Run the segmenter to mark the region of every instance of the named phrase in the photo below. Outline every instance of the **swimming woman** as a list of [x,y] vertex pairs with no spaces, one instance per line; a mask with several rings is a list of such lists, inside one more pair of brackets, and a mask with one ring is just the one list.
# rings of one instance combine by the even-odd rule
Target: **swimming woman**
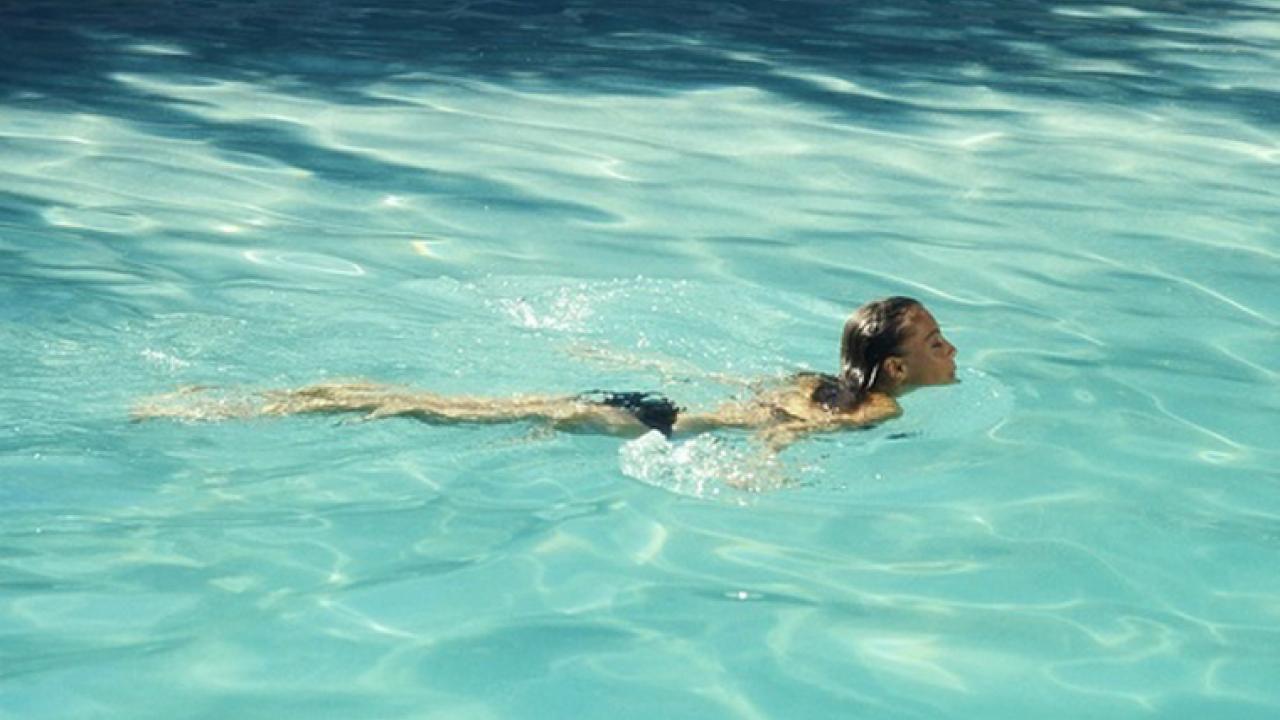
[[770,449],[779,450],[805,434],[869,426],[901,414],[896,398],[918,387],[954,382],[956,348],[944,338],[937,322],[919,301],[904,297],[889,297],[862,305],[845,323],[841,342],[839,374],[801,373],[754,393],[749,399],[729,401],[708,412],[693,413],[654,393],[593,391],[570,396],[459,397],[366,383],[324,383],[291,390],[263,392],[260,400],[201,407],[172,402],[200,388],[163,396],[135,409],[134,418],[222,419],[231,417],[276,416],[309,413],[364,413],[366,418],[409,417],[433,423],[498,423],[528,421],[545,423],[556,429],[636,436],[655,429],[667,436],[692,434],[721,429],[754,430]]

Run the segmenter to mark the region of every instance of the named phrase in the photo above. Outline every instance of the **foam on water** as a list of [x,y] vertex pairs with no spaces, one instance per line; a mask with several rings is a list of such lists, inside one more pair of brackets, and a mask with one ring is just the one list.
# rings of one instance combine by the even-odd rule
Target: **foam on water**
[[658,431],[653,431],[622,445],[619,450],[619,467],[624,475],[648,484],[688,497],[745,504],[747,494],[780,489],[797,481],[784,475],[780,460],[763,453],[760,449],[733,443],[710,434],[672,443]]

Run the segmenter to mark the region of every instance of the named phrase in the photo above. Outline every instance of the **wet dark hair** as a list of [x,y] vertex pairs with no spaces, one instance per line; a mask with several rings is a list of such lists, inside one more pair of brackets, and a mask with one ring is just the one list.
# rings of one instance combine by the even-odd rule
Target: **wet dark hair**
[[851,409],[862,402],[875,384],[883,361],[889,357],[897,354],[904,338],[908,312],[923,306],[919,301],[908,297],[894,296],[869,302],[857,309],[845,323],[841,341],[839,375],[825,376],[813,392],[812,400],[832,408]]

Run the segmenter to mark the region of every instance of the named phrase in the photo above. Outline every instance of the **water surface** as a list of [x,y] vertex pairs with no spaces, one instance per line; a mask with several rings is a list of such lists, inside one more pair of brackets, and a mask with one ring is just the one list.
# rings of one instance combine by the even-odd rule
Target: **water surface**
[[[1280,533],[1277,427],[1278,91],[1272,2],[1096,3],[382,3],[0,3],[0,371],[0,717],[876,717],[1273,717],[1280,703],[1280,582],[1272,568]],[[194,383],[237,392],[356,377],[457,393],[575,392],[593,387],[655,389],[697,408],[740,390],[721,379],[834,368],[839,325],[857,303],[893,292],[921,297],[960,348],[963,384],[909,395],[898,424],[803,442],[764,468],[740,433],[668,443],[542,433],[523,425],[476,428],[318,417],[216,424],[129,423],[136,399]],[[746,494],[726,481],[781,476],[785,486]]]

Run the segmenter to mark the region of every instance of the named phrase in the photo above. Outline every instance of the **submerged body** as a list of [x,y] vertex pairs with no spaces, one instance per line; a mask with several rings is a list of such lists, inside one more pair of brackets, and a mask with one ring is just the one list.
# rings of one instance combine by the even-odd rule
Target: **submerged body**
[[687,412],[664,397],[650,393],[585,393],[577,395],[517,396],[505,397],[451,396],[394,386],[360,382],[321,383],[296,389],[267,391],[253,397],[227,400],[204,395],[205,388],[189,388],[154,398],[134,408],[135,419],[168,418],[188,420],[213,420],[320,413],[324,414],[357,413],[369,420],[398,417],[445,424],[465,423],[478,424],[533,422],[564,432],[588,432],[633,438],[655,429],[668,436],[684,436],[721,429],[755,430],[776,450],[800,434],[866,426],[895,416],[901,412],[894,398],[879,393],[850,413],[817,406],[808,399],[821,379],[815,375],[801,375],[742,400],[731,400],[707,412]]
[[707,412],[687,412],[662,396],[646,393],[587,393],[569,396],[466,397],[444,395],[366,383],[326,383],[293,390],[267,392],[258,415],[359,412],[367,418],[410,417],[428,422],[461,423],[545,422],[554,429],[573,432],[592,432],[631,437],[656,429],[666,435],[688,435],[720,429],[757,430],[774,443],[788,435],[869,425],[899,415],[900,409],[893,397],[878,392],[849,412],[813,403],[811,397],[822,376],[802,374],[743,400],[731,400]]
[[919,386],[952,383],[955,377],[955,348],[943,338],[935,320],[919,302],[908,298],[889,298],[864,305],[847,321],[841,343],[841,372],[837,375],[802,372],[775,384],[757,387],[748,398],[730,400],[707,412],[689,412],[661,396],[648,393],[617,393],[594,391],[577,395],[490,397],[451,396],[371,383],[323,383],[296,389],[268,391],[250,398],[211,400],[197,387],[153,399],[134,408],[135,419],[164,417],[203,420],[319,413],[362,413],[366,418],[409,417],[433,423],[477,423],[538,422],[559,430],[637,436],[656,428],[667,435],[686,435],[722,429],[753,430],[770,449],[778,450],[805,434],[869,426],[901,414],[896,397]]

